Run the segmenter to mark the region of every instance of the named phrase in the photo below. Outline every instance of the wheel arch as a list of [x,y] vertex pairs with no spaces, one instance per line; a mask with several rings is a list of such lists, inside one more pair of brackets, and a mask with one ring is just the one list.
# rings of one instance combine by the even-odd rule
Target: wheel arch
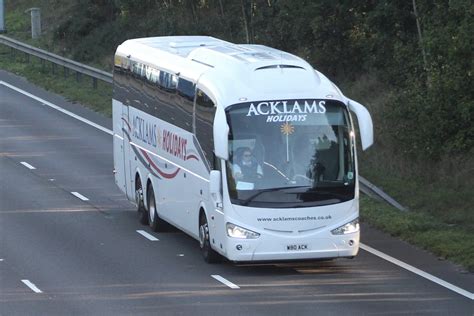
[[140,168],[137,167],[135,170],[135,175],[134,179],[135,183],[135,191],[137,188],[137,182],[138,184],[137,180],[140,180],[140,182],[142,186],[143,189],[143,183],[145,183],[141,180],[143,179],[140,169]]
[[201,201],[201,203],[199,207],[198,224],[198,228],[204,218],[208,219],[207,218],[207,213],[204,206]]

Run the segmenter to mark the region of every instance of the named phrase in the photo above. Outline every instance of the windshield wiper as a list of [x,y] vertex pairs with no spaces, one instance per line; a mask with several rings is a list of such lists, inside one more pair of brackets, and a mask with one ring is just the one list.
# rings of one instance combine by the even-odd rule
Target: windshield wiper
[[293,186],[289,187],[281,187],[273,188],[263,189],[256,193],[252,195],[242,202],[241,205],[246,206],[247,206],[249,202],[250,202],[263,193],[271,192],[275,192],[280,191],[286,189],[304,188],[308,188],[308,186]]
[[312,192],[319,195],[328,196],[336,199],[343,200],[347,197],[346,196],[342,194],[331,192],[323,191],[319,190],[315,190],[317,191]]

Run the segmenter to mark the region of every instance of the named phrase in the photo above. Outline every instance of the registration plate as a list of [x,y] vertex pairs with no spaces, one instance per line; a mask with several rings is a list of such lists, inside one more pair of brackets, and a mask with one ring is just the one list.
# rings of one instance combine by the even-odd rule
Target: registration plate
[[287,251],[301,251],[308,250],[309,248],[307,244],[290,244],[292,245],[287,245],[286,248]]

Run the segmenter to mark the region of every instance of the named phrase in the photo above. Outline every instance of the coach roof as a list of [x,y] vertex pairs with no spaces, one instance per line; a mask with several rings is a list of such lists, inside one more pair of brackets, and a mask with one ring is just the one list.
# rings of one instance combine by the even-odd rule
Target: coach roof
[[[311,65],[302,59],[294,55],[262,45],[235,44],[208,36],[169,36],[132,39],[125,42],[118,48],[117,52],[128,56],[131,51],[135,52],[131,58],[155,64],[158,59],[166,70],[178,73],[195,81],[204,73],[200,81],[208,86],[212,86],[220,100],[226,103],[232,103],[243,96],[249,99],[262,98],[278,98],[284,96],[306,98],[325,98],[328,94],[337,99],[344,99],[336,87],[324,76],[313,69]],[[232,81],[232,87],[223,83],[226,78]],[[240,80],[236,78],[245,78]]]

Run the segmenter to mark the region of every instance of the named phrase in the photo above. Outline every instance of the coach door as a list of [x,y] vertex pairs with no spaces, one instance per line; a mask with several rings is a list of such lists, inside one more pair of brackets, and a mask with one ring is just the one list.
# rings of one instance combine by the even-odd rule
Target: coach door
[[113,129],[114,135],[113,139],[114,161],[114,167],[115,181],[118,187],[129,197],[128,171],[130,169],[125,166],[129,165],[127,153],[129,150],[129,129],[126,120],[128,120],[128,106],[123,105],[120,101],[113,100]]
[[131,165],[132,161],[131,152],[131,135],[132,131],[131,128],[131,124],[129,116],[129,105],[123,105],[122,108],[122,116],[121,114],[122,120],[122,129],[124,132],[123,149],[124,169],[124,173],[125,193],[129,199],[134,199],[131,188],[132,186],[131,179],[134,179],[131,176]]

